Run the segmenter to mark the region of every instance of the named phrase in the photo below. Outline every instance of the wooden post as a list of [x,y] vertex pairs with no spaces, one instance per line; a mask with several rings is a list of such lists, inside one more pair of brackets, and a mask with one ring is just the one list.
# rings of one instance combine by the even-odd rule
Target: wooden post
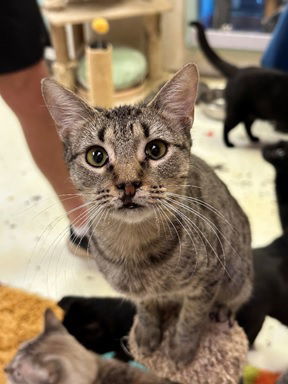
[[147,55],[149,67],[149,75],[150,79],[157,79],[161,77],[162,71],[162,62],[160,31],[160,15],[151,15],[144,17],[144,22],[147,38]]
[[112,47],[110,44],[107,49],[95,49],[88,46],[86,50],[87,68],[87,76],[89,84],[90,90],[90,103],[92,106],[96,106],[108,108],[112,107],[113,99],[113,93],[114,91],[112,73]]
[[68,48],[67,44],[66,31],[64,26],[59,26],[51,25],[51,33],[52,43],[55,50],[56,57],[56,61],[60,63],[67,63],[69,60]]
[[53,72],[56,80],[64,86],[74,91],[75,85],[75,62],[71,61],[69,57],[67,42],[66,31],[64,26],[59,26],[51,25],[51,31],[52,43],[55,50],[56,57],[56,61],[53,65]]

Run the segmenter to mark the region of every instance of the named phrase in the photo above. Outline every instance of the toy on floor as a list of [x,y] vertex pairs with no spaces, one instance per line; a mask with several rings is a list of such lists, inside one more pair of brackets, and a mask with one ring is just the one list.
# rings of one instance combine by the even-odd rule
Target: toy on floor
[[177,311],[172,309],[163,323],[164,333],[163,340],[159,348],[150,356],[143,355],[138,348],[135,338],[135,327],[138,320],[138,316],[136,316],[129,338],[129,343],[131,351],[136,360],[147,367],[160,376],[167,377],[185,384],[189,384],[193,383],[198,384],[235,384],[239,382],[242,375],[242,371],[246,358],[248,346],[247,340],[244,332],[236,323],[231,327],[228,322],[220,323],[210,322],[205,330],[195,357],[193,361],[187,366],[176,366],[174,362],[166,355],[175,330]]
[[263,150],[263,155],[265,159],[275,167],[276,173],[275,185],[280,217],[283,230],[283,234],[267,246],[253,250],[254,270],[254,288],[252,297],[240,310],[237,315],[237,319],[239,323],[244,329],[248,337],[250,345],[252,345],[261,329],[266,316],[270,316],[276,319],[288,327],[288,221],[288,142],[282,141],[276,144],[266,146]]
[[44,330],[38,337],[22,345],[11,362],[5,367],[5,371],[9,379],[9,384],[22,384],[26,383],[35,384],[69,384],[73,383],[78,384],[174,384],[170,380],[158,378],[153,374],[131,366],[117,360],[109,359],[111,360],[104,359],[80,345],[74,337],[70,335],[61,323],[49,308],[45,313]]
[[271,372],[266,370],[262,370],[249,365],[244,368],[243,376],[243,380],[241,384],[287,384],[288,382],[287,383],[283,382],[282,383],[278,381],[280,374],[276,372]]
[[198,22],[193,22],[190,24],[196,28],[198,42],[205,56],[211,64],[219,70],[227,79],[227,83],[224,94],[226,106],[226,115],[224,123],[224,141],[227,147],[234,147],[233,143],[229,139],[229,133],[233,129],[240,123],[244,123],[248,137],[253,142],[259,141],[258,137],[254,136],[251,129],[254,122],[257,119],[280,122],[288,124],[286,101],[288,97],[288,74],[284,72],[258,67],[252,67],[240,68],[223,60],[210,46],[205,35],[205,30],[202,24]]

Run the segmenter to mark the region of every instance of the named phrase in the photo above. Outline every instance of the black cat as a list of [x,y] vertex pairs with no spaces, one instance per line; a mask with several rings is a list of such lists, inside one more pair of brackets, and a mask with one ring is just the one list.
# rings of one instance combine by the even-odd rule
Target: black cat
[[275,181],[276,191],[279,213],[280,218],[282,227],[284,233],[288,233],[288,141],[281,141],[276,144],[266,145],[263,150],[263,155],[266,161],[270,163],[275,167],[276,173],[276,177]]
[[266,146],[263,150],[263,157],[274,166],[276,171],[276,191],[282,227],[284,232],[281,236],[265,247],[253,250],[254,268],[255,272],[254,281],[254,289],[252,297],[249,302],[244,305],[237,314],[237,319],[239,323],[244,329],[248,337],[250,345],[252,345],[261,329],[266,316],[268,315],[278,320],[283,324],[288,326],[288,213],[288,142],[281,141],[278,144]]
[[58,304],[65,312],[63,324],[70,333],[86,348],[99,354],[103,354],[109,352],[115,352],[115,358],[124,361],[128,361],[133,359],[129,354],[125,338],[128,334],[133,323],[133,320],[136,310],[133,304],[122,299],[114,298],[86,298],[70,296],[63,298]]
[[254,67],[239,68],[225,61],[216,54],[209,45],[205,34],[205,30],[202,24],[198,22],[192,22],[191,25],[195,27],[197,31],[197,36],[200,47],[208,60],[214,66],[228,79],[224,94],[226,105],[226,116],[224,124],[224,139],[225,143],[229,148],[234,146],[229,140],[228,134],[240,122],[244,123],[247,133],[252,142],[260,140],[252,134],[251,127],[253,123],[256,119],[275,121],[282,126],[288,126],[287,102],[288,96],[288,74],[279,71]]

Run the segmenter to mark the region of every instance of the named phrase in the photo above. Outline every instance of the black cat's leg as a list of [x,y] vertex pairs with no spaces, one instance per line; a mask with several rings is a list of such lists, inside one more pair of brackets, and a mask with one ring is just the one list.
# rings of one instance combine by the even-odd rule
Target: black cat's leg
[[259,140],[259,138],[253,135],[252,132],[251,127],[252,129],[252,125],[254,121],[254,119],[250,118],[246,118],[244,121],[245,128],[247,133],[249,137],[252,142],[258,142]]
[[160,318],[160,308],[157,300],[144,300],[139,302],[137,306],[138,322],[135,329],[136,342],[140,350],[144,355],[148,355],[155,351],[159,345],[161,341],[162,336]]
[[250,347],[252,347],[254,343],[256,338],[261,330],[265,319],[266,314],[262,312],[257,304],[253,303],[248,304],[243,306],[237,314],[236,318],[239,324],[244,330],[248,338]]
[[241,120],[237,118],[227,115],[227,116],[224,123],[224,141],[227,147],[234,147],[234,145],[229,139],[229,133],[236,125],[240,123]]

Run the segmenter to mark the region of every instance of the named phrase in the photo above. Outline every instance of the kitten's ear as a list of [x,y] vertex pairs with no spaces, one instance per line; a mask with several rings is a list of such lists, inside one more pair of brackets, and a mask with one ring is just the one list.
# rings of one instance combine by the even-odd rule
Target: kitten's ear
[[47,107],[51,115],[57,126],[59,135],[62,141],[65,141],[69,135],[71,135],[83,125],[90,117],[95,116],[96,111],[95,111],[90,107],[80,98],[71,91],[65,88],[53,79],[46,78],[41,81],[42,94]]
[[194,105],[197,97],[198,75],[198,71],[196,65],[190,63],[186,65],[175,74],[172,79],[165,84],[154,98],[148,105],[163,112],[172,118],[177,119],[189,118],[192,119],[194,115]]
[[66,329],[65,328],[55,315],[53,311],[49,308],[47,309],[46,310],[44,316],[44,332],[55,331],[65,331],[66,333]]

